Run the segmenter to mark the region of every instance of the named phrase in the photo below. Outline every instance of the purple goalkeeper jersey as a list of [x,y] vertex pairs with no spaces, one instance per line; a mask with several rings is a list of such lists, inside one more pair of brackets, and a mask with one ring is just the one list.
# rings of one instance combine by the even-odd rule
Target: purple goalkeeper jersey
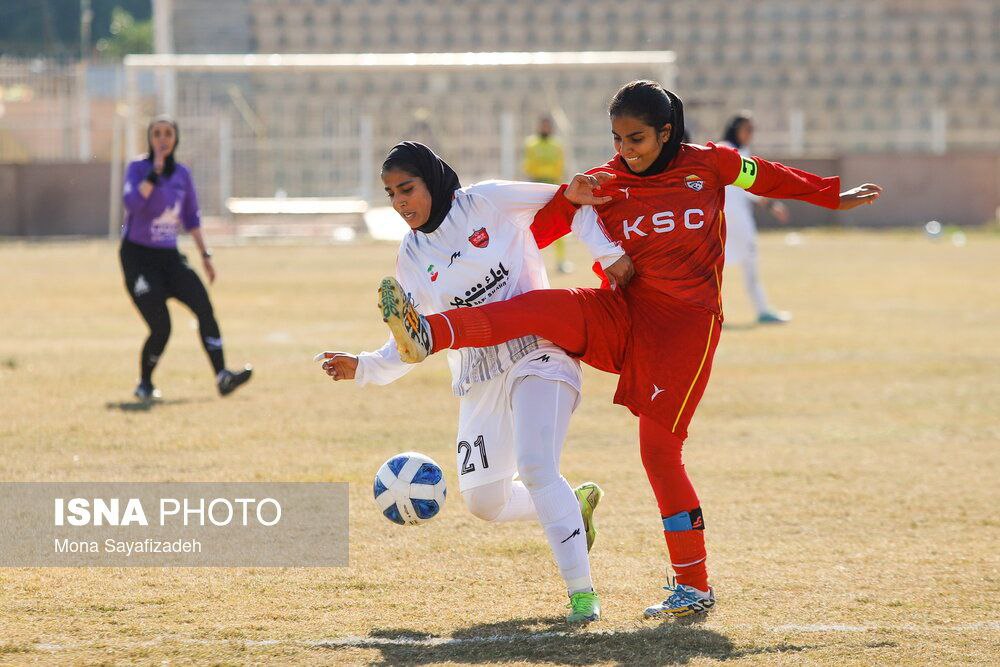
[[146,158],[131,162],[128,166],[124,185],[123,200],[126,213],[122,229],[122,238],[143,246],[155,248],[177,248],[177,236],[181,227],[188,231],[200,226],[200,212],[193,180],[187,167],[177,162],[173,173],[168,177],[161,175],[148,198],[142,196],[139,186],[152,168],[152,162]]

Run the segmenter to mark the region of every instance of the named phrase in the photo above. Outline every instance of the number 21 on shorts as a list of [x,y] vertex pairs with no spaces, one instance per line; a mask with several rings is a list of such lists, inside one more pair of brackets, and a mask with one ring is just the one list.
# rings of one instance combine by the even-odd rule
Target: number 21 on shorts
[[464,450],[464,457],[461,469],[460,474],[465,474],[470,473],[476,470],[476,464],[470,461],[473,451],[473,447],[478,449],[481,466],[484,470],[489,467],[484,438],[481,434],[475,440],[471,446],[468,441],[458,441],[458,453],[462,454]]

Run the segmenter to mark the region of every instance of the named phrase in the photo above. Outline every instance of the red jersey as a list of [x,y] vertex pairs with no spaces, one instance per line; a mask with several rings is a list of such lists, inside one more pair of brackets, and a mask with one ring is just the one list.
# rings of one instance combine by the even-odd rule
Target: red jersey
[[620,243],[635,265],[637,287],[648,288],[721,315],[721,287],[725,241],[724,199],[725,185],[737,185],[764,197],[799,199],[830,208],[839,206],[839,177],[823,178],[756,157],[744,158],[735,149],[710,143],[706,146],[683,143],[677,155],[661,173],[641,177],[629,171],[617,155],[604,165],[589,171],[614,173],[615,178],[594,193],[599,196],[612,196],[610,203],[579,210],[563,196],[563,190],[536,214],[532,229],[540,248],[569,232],[573,217],[578,215],[597,215],[611,239]]

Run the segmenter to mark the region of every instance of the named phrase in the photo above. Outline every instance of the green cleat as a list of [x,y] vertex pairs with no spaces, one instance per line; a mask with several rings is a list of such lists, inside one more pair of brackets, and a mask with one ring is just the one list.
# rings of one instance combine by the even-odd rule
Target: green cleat
[[598,596],[596,592],[581,592],[575,593],[570,596],[570,604],[571,612],[566,618],[567,622],[571,624],[581,624],[596,621],[600,619],[600,605]]
[[585,530],[586,534],[588,552],[590,551],[596,538],[596,526],[593,518],[593,514],[604,494],[600,486],[593,482],[585,482],[574,489],[575,494],[579,502]]

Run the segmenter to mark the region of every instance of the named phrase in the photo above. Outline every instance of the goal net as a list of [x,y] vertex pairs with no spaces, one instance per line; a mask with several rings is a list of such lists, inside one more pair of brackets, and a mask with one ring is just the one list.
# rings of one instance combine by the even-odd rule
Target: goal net
[[[330,231],[324,226],[332,220],[357,222],[369,207],[384,205],[377,170],[388,148],[405,138],[426,143],[448,160],[467,184],[487,178],[524,179],[520,166],[525,138],[534,131],[540,116],[550,115],[566,151],[566,171],[602,163],[612,151],[605,107],[619,85],[637,78],[652,78],[671,88],[674,76],[674,53],[667,51],[649,52],[445,53],[398,54],[132,55],[124,59],[126,80],[120,143],[128,160],[145,150],[144,130],[151,116],[165,112],[177,118],[180,128],[179,158],[194,171],[204,216],[240,235],[251,236],[267,225],[269,235],[288,236]],[[115,160],[113,180],[120,182],[120,160]]]

